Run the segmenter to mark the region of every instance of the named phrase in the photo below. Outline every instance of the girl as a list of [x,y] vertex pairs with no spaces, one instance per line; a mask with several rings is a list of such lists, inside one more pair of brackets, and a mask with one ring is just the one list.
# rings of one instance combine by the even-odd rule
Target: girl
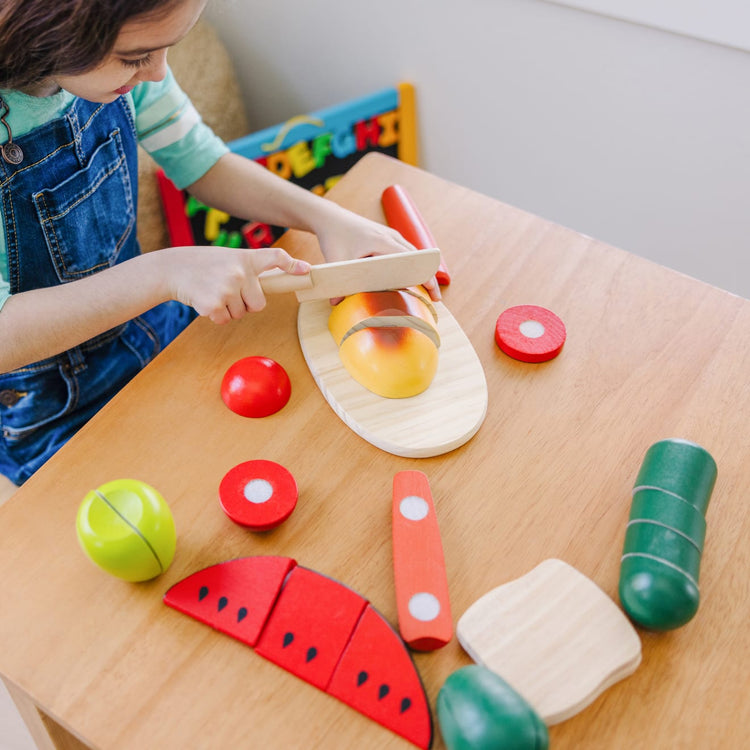
[[[141,255],[136,241],[137,143],[138,139],[179,187],[187,187],[199,200],[232,215],[315,232],[327,261],[345,259],[355,252],[386,253],[412,248],[398,233],[345,210],[232,153],[202,122],[165,63],[168,49],[187,34],[206,5],[203,0],[0,0],[0,374],[0,472],[20,485],[90,417],[184,328],[197,312],[220,324],[264,308],[265,301],[257,276],[274,266],[293,274],[305,274],[310,267],[279,249],[250,250],[201,247],[172,248]],[[430,293],[439,295],[433,279]]]

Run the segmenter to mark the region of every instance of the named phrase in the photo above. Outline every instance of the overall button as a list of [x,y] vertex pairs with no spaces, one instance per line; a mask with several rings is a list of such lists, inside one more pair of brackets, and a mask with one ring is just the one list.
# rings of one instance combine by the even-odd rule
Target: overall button
[[14,406],[23,396],[28,395],[25,393],[10,389],[5,389],[0,391],[0,405],[8,407]]

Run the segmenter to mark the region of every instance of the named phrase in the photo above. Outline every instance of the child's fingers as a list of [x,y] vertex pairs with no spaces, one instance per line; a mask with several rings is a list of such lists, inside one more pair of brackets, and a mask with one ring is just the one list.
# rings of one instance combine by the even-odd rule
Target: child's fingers
[[[239,320],[248,312],[252,312],[259,311],[265,304],[265,299],[261,296],[262,300],[260,306],[261,307],[249,306],[245,298],[244,290],[240,290],[237,294],[227,301],[226,308],[229,315],[232,320]],[[250,300],[252,305],[256,304],[254,300]]]
[[241,291],[241,297],[244,307],[243,312],[260,312],[266,305],[266,299],[257,277],[253,277],[244,285]]
[[310,268],[310,264],[305,261],[294,258],[281,248],[265,248],[254,251],[254,268],[257,273],[275,268],[278,268],[289,274],[298,275],[303,275],[309,272]]
[[440,287],[436,277],[434,275],[427,283],[423,284],[424,287],[427,291],[430,297],[434,301],[440,301],[442,298]]
[[216,306],[208,315],[209,319],[214,323],[220,325],[228,323],[231,319],[229,311],[226,307],[220,307]]

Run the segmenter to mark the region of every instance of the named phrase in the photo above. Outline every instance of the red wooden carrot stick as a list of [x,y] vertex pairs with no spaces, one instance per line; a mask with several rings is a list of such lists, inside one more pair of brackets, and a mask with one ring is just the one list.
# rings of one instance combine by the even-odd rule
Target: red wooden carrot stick
[[452,638],[453,630],[444,557],[435,510],[427,477],[421,471],[403,471],[394,475],[392,521],[394,576],[398,612],[399,630],[403,639],[411,648],[421,651],[431,651],[446,645]]
[[[381,200],[386,220],[389,226],[399,231],[405,239],[419,249],[437,247],[435,240],[411,197],[401,185],[391,185],[382,192]],[[450,281],[450,275],[442,258],[436,277],[439,285],[448,285]]]

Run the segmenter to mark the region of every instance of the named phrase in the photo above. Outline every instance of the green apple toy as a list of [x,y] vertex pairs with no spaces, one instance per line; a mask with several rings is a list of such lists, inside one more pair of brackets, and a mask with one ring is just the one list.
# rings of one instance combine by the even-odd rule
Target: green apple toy
[[131,479],[119,479],[104,484],[88,493],[80,505],[76,520],[77,536],[83,551],[94,563],[107,572],[121,579],[132,582],[149,580],[166,571],[175,556],[176,534],[172,513],[161,494],[146,483]]

